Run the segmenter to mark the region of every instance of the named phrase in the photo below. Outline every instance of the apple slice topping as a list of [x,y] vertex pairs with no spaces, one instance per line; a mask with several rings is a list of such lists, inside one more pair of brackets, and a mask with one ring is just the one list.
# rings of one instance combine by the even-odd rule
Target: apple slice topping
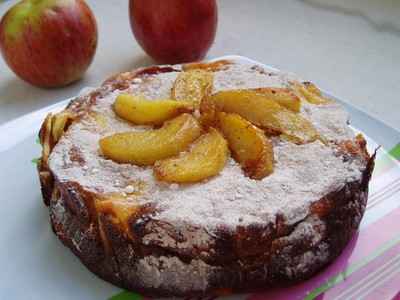
[[60,139],[62,135],[68,127],[72,122],[74,118],[73,114],[69,111],[65,110],[52,116],[52,132],[53,140],[56,142]]
[[230,114],[221,112],[217,114],[220,129],[225,137],[228,141],[230,149],[234,158],[240,164],[247,175],[254,179],[261,179],[267,176],[273,172],[273,166],[274,158],[272,144],[265,136],[264,132],[243,118],[236,114]]
[[287,88],[280,88],[269,87],[265,88],[261,88],[253,89],[251,91],[257,92],[258,93],[276,102],[287,109],[297,113],[300,111],[301,105],[301,101],[299,97],[289,89]]
[[116,99],[113,106],[115,112],[118,116],[135,124],[140,125],[162,125],[165,121],[175,117],[183,113],[189,113],[193,111],[193,106],[189,103],[173,100],[148,100],[143,97],[125,94],[121,94]]
[[95,206],[97,211],[102,214],[107,214],[110,218],[112,222],[116,225],[120,226],[125,229],[125,232],[130,232],[129,225],[129,221],[132,217],[140,212],[141,206],[134,199],[130,200],[122,195],[109,195],[103,199],[98,199],[95,202]]
[[154,169],[154,175],[159,180],[168,182],[183,183],[198,182],[218,174],[223,168],[227,160],[229,151],[226,140],[223,137],[216,129],[210,128],[209,132],[203,135],[194,142],[189,151],[181,153],[179,156],[170,158],[156,162]]
[[218,60],[218,61],[207,63],[203,63],[201,62],[184,64],[182,67],[184,71],[197,70],[203,70],[211,72],[215,72],[225,70],[232,64],[232,62],[228,60]]
[[180,73],[174,83],[171,93],[173,99],[192,103],[198,107],[202,99],[210,94],[212,90],[213,80],[213,73],[202,70],[191,70],[193,71],[182,72]]
[[322,93],[317,86],[313,83],[309,81],[306,81],[302,82],[302,83],[307,90],[312,93],[319,96],[322,96]]
[[[141,96],[122,94],[117,97],[113,107],[118,116],[135,124],[161,126],[156,129],[118,133],[101,139],[99,143],[102,153],[105,157],[120,163],[130,163],[142,166],[153,165],[154,176],[161,181],[179,183],[189,183],[198,182],[216,175],[222,170],[230,153],[240,165],[247,176],[253,179],[260,180],[271,174],[274,168],[274,153],[272,144],[267,136],[278,136],[282,139],[298,144],[303,144],[323,139],[310,122],[299,114],[302,99],[306,97],[310,103],[321,104],[325,100],[316,86],[310,83],[295,83],[289,88],[278,88],[272,87],[221,91],[212,95],[213,74],[203,68],[202,64],[193,64],[178,75],[171,91],[172,100],[148,100]],[[201,117],[196,118],[192,115],[198,106]]]
[[291,87],[296,94],[297,95],[301,98],[310,103],[318,105],[331,103],[331,101],[330,100],[323,97],[321,92],[313,83],[309,82],[304,82],[303,84],[298,82],[291,82]]
[[238,114],[258,127],[262,128],[268,135],[281,135],[285,138],[297,144],[302,144],[314,141],[319,138],[319,134],[310,122],[301,116],[285,108],[267,96],[252,90],[230,90],[219,92],[207,98],[201,103],[200,110],[203,117],[202,122],[212,126],[215,121],[216,113],[221,111],[225,112]]
[[199,122],[190,114],[185,113],[169,121],[165,122],[161,128],[157,129],[142,131],[126,132],[114,134],[101,139],[99,143],[102,152],[105,157],[121,163],[130,163],[138,165],[151,165],[158,160],[164,159],[168,157],[176,155],[187,148],[192,142],[200,136],[201,132],[201,128]]
[[40,142],[42,146],[42,154],[41,163],[47,164],[48,159],[52,149],[57,143],[73,121],[76,117],[73,112],[67,109],[63,111],[55,114],[49,113],[46,117],[44,122],[39,132],[39,136]]

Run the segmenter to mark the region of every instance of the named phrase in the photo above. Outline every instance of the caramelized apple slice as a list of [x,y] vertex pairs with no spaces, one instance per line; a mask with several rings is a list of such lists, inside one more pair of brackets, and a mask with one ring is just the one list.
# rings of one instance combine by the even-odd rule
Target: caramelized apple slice
[[45,120],[42,125],[40,130],[39,135],[40,142],[42,146],[42,151],[41,164],[46,164],[51,151],[61,137],[68,128],[75,118],[72,112],[65,110],[55,114],[50,113],[46,116]]
[[40,161],[41,166],[43,164],[47,166],[47,162],[50,155],[51,151],[55,144],[52,131],[52,118],[53,116],[50,112],[46,117],[43,123],[39,132],[39,136],[40,142],[42,146],[42,155]]
[[121,94],[116,99],[113,106],[114,110],[118,116],[135,124],[140,125],[162,125],[165,121],[175,117],[184,112],[193,112],[193,107],[191,104],[180,101],[170,100],[147,100],[143,97],[125,94]]
[[201,104],[200,111],[206,123],[207,121],[215,122],[217,116],[217,112],[221,112],[236,113],[243,117],[258,127],[266,128],[270,134],[279,135],[282,131],[274,115],[285,109],[274,101],[252,90],[228,90],[226,91],[222,91],[204,99]]
[[134,199],[129,200],[125,197],[121,195],[110,195],[105,198],[101,200],[97,200],[95,203],[96,208],[98,212],[109,215],[112,219],[115,224],[121,225],[124,229],[128,229],[128,224],[129,218],[135,215],[140,211],[140,207],[136,200]]
[[319,137],[318,133],[310,122],[298,114],[288,110],[280,105],[276,102],[261,94],[250,90],[231,90],[229,91],[222,91],[215,94],[205,100],[200,109],[201,113],[205,116],[203,122],[207,123],[215,119],[215,113],[219,111],[238,114],[249,121],[253,124],[261,128],[269,135],[283,135],[283,137],[295,143],[300,144],[314,141]]
[[130,163],[138,165],[151,165],[156,161],[175,155],[186,149],[190,143],[199,137],[201,133],[201,128],[199,122],[190,114],[185,113],[165,123],[160,129],[141,131],[118,133],[101,139],[99,143],[102,152],[104,156],[117,162],[124,163]]
[[192,146],[189,151],[182,153],[177,157],[162,160],[156,163],[154,169],[154,173],[156,178],[161,181],[181,183],[197,182],[216,175],[221,171],[225,164],[228,156],[228,149],[226,140],[223,137],[217,130],[210,128],[209,132],[201,136]]
[[273,166],[274,158],[272,144],[266,137],[263,131],[259,129],[238,115],[236,114],[218,113],[219,126],[223,134],[228,141],[229,147],[235,160],[240,164],[247,175],[254,179],[261,179],[267,176],[273,172]]
[[195,70],[204,70],[208,71],[213,72],[224,70],[228,68],[232,63],[231,61],[227,60],[219,60],[217,61],[208,63],[204,63],[200,62],[194,63],[185,64],[181,67],[184,71]]
[[308,102],[312,104],[316,104],[317,105],[330,103],[331,101],[323,97],[321,93],[317,87],[313,84],[312,83],[308,83],[304,85],[298,82],[292,82],[291,84],[293,89],[296,94],[304,99]]
[[209,72],[202,70],[191,70],[193,71],[182,72],[179,74],[174,83],[171,94],[173,99],[190,102],[197,106],[198,106],[203,98],[211,93],[213,81],[213,74]]
[[304,81],[306,82],[302,82],[302,83],[307,90],[312,93],[318,96],[322,96],[322,94],[318,87],[313,83],[309,81]]
[[289,89],[285,88],[265,87],[267,88],[258,88],[253,90],[258,93],[259,93],[268,98],[275,101],[282,106],[296,113],[300,111],[301,103],[301,102],[300,98],[291,91]]
[[[98,215],[107,215],[108,219],[115,225],[121,228],[123,232],[127,234],[127,236],[133,239],[135,238],[133,233],[131,230],[130,222],[131,222],[149,212],[153,209],[152,206],[144,205],[139,204],[135,197],[129,196],[119,193],[112,193],[108,194],[104,194],[95,200],[95,206],[96,210],[98,213]],[[104,224],[101,218],[99,218],[99,232],[107,243],[108,241],[105,237]],[[109,244],[104,246],[111,248]]]
[[216,114],[217,112],[217,108],[214,100],[212,97],[208,96],[203,98],[200,104],[200,120],[203,127],[207,128],[211,127],[215,127],[218,125],[217,122]]
[[54,115],[53,114],[52,123],[52,133],[54,141],[58,141],[70,123],[72,122],[73,118],[72,114],[66,110],[61,112]]
[[325,141],[319,134],[310,121],[297,114],[292,113],[288,111],[277,112],[275,116],[282,131],[281,137],[287,140],[297,144],[302,144],[309,143],[318,140],[325,144]]

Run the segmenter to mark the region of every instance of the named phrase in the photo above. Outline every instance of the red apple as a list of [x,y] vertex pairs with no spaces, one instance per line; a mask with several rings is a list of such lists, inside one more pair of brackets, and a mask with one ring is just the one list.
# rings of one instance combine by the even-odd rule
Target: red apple
[[132,30],[138,42],[148,55],[157,61],[163,63],[176,63],[194,61],[202,59],[206,54],[213,42],[216,34],[218,14],[216,0],[130,0],[129,6],[130,20]]
[[56,87],[66,85],[81,78],[84,73],[89,66],[95,53],[97,45],[97,27],[95,19],[90,9],[83,0],[24,0],[15,5],[5,14],[0,23],[0,50],[8,66],[22,79],[34,85],[45,87]]

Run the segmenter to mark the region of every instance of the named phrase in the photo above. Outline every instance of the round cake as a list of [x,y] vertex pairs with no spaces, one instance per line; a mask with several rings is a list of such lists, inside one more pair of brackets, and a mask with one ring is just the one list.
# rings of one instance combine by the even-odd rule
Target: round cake
[[214,62],[144,68],[120,74],[109,79],[99,88],[87,91],[73,100],[63,112],[48,115],[41,128],[40,137],[43,150],[38,168],[44,201],[49,207],[51,224],[56,235],[93,273],[118,286],[152,296],[184,296],[217,294],[221,291],[247,291],[290,284],[310,277],[337,257],[359,226],[368,199],[368,185],[375,158],[367,153],[365,140],[350,129],[348,115],[339,103],[324,96],[315,85],[292,74],[270,70],[258,65],[225,60]]

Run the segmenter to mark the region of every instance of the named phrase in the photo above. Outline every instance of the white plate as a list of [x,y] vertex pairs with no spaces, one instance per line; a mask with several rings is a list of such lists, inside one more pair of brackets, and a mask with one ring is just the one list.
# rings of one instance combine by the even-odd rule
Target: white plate
[[[61,110],[69,102],[66,100],[41,110],[29,114],[0,126],[0,164],[1,168],[0,179],[0,189],[2,196],[0,215],[0,299],[106,299],[118,292],[120,289],[98,278],[85,268],[69,249],[65,248],[52,232],[49,224],[48,209],[43,204],[36,168],[31,160],[40,155],[40,147],[36,141],[39,128],[46,114],[50,112]],[[355,126],[386,147],[390,148],[400,141],[400,134],[393,129],[374,119],[343,101],[329,95],[344,104],[350,113]],[[249,59],[237,56],[228,56],[217,59],[231,59],[251,63],[257,63]]]

